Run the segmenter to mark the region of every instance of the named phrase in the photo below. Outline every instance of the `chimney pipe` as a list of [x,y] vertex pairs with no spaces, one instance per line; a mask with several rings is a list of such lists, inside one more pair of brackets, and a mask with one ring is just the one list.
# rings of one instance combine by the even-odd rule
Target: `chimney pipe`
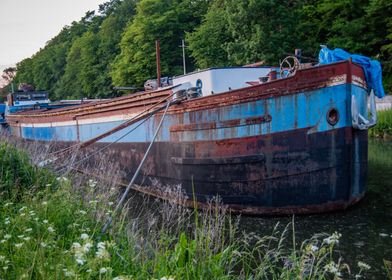
[[161,86],[161,73],[160,56],[160,44],[159,40],[156,40],[156,58],[157,74],[157,87],[160,88]]

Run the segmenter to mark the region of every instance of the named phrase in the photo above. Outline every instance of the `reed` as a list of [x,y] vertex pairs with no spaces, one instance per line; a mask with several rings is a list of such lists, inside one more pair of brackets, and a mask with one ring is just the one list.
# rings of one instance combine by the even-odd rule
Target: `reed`
[[[130,197],[125,210],[115,216],[112,226],[104,235],[100,233],[106,217],[112,213],[119,191],[112,182],[117,176],[114,164],[104,177],[113,176],[110,180],[98,180],[68,173],[67,177],[54,175],[51,171],[35,167],[25,154],[8,144],[2,143],[0,151],[7,159],[2,162],[0,173],[1,186],[11,195],[1,196],[0,217],[0,278],[5,279],[199,279],[321,279],[360,278],[369,267],[359,262],[359,273],[353,273],[344,262],[336,249],[339,244],[340,234],[317,234],[297,245],[294,222],[284,227],[277,224],[269,236],[242,233],[238,229],[238,217],[233,217],[217,198],[210,201],[206,211],[191,210],[178,205],[145,197]],[[184,198],[179,188],[170,191],[177,192],[178,201]],[[11,188],[13,183],[18,185],[16,189]]]
[[392,136],[392,109],[387,109],[389,110],[378,111],[377,114],[377,125],[369,130],[369,136],[374,137],[384,138],[385,137],[387,138]]

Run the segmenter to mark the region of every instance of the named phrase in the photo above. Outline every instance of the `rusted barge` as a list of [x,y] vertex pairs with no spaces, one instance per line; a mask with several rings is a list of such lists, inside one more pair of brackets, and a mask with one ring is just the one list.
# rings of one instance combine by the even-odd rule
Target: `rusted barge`
[[[161,111],[116,130],[114,129],[150,108],[176,98],[182,100],[169,107],[156,140],[138,178],[137,190],[170,200],[168,189],[180,186],[190,201],[196,200],[201,206],[216,195],[234,211],[249,214],[271,214],[310,213],[344,209],[361,199],[365,195],[367,171],[367,129],[354,124],[358,121],[354,114],[368,117],[368,86],[362,67],[349,60],[303,69],[299,68],[288,77],[275,79],[275,68],[255,68],[247,72],[251,76],[254,71],[265,78],[255,82],[235,73],[231,79],[227,73],[236,70],[231,68],[211,69],[176,78],[173,86],[102,101],[55,109],[44,108],[13,113],[6,117],[11,132],[14,136],[37,141],[55,141],[65,145],[90,142],[94,147],[103,147],[108,143],[112,143],[103,153],[118,163],[124,173],[124,182],[129,181],[139,164],[153,136],[164,113]],[[248,84],[236,89],[236,79]],[[227,89],[218,89],[224,83]],[[214,85],[214,79],[218,80],[218,86]],[[194,91],[189,95],[189,86]],[[183,98],[190,95],[195,98]]]

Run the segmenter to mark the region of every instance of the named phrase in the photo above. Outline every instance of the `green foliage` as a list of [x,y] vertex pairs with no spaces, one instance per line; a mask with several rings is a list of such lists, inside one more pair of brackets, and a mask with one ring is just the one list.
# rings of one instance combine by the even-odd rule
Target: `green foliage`
[[26,154],[17,150],[9,144],[4,143],[0,143],[0,196],[4,199],[8,199],[13,198],[17,200],[26,193],[32,189],[37,190],[45,188],[49,185],[53,187],[56,186],[55,177],[46,170],[44,169],[39,169],[31,164],[29,159]]
[[[289,279],[341,279],[337,277],[349,276],[349,268],[337,256],[335,249],[339,242],[340,234],[334,233],[330,235],[321,234],[304,241],[299,248],[288,246],[286,239],[290,234],[288,225],[282,232],[277,224],[270,236],[246,235],[238,233],[231,222],[231,217],[223,212],[218,202],[213,203],[202,213],[197,212],[189,213],[187,209],[175,205],[163,204],[155,216],[150,213],[147,220],[130,220],[129,213],[115,216],[111,231],[102,234],[101,229],[106,218],[113,210],[115,206],[106,200],[118,197],[117,193],[97,193],[97,183],[90,180],[87,186],[83,186],[73,189],[71,180],[64,177],[55,178],[52,174],[32,166],[25,153],[18,151],[3,142],[0,146],[0,154],[2,170],[0,181],[1,186],[19,186],[19,197],[0,195],[0,276],[5,279],[124,279]],[[360,278],[365,270],[370,268],[367,264],[358,262],[359,272],[354,278]],[[154,226],[154,220],[160,220],[161,224]],[[295,233],[293,229],[292,236],[295,244]],[[87,199],[95,196],[94,200]]]
[[196,59],[198,66],[203,67],[230,65],[242,65],[259,61],[272,64],[278,64],[279,59],[285,56],[285,53],[293,50],[297,47],[301,47],[301,43],[298,39],[298,33],[296,28],[299,17],[299,7],[300,1],[280,1],[264,0],[260,1],[244,0],[239,1],[229,0],[217,0],[212,3],[208,11],[202,24],[198,27],[194,33],[188,34],[187,38],[189,42],[192,54]]
[[192,31],[196,24],[200,21],[201,15],[195,15],[192,9],[200,3],[204,3],[206,1],[176,0],[141,0],[137,5],[137,13],[134,19],[126,28],[120,44],[121,52],[112,65],[112,69],[111,75],[115,85],[122,86],[140,86],[149,78],[156,76],[155,43],[156,39],[160,41],[161,59],[161,70],[163,75],[174,75],[182,73],[182,53],[179,47],[181,39],[185,37],[185,32]]
[[379,111],[377,113],[377,122],[376,126],[370,129],[369,132],[369,136],[376,137],[392,137],[392,109],[387,109],[389,110]]

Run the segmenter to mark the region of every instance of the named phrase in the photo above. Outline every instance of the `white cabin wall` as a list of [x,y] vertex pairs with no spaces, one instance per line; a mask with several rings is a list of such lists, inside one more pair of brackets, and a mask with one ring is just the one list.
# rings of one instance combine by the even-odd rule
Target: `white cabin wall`
[[208,69],[173,78],[173,85],[181,85],[176,89],[186,89],[192,87],[196,87],[196,83],[199,78],[202,82],[202,92],[203,96],[206,96],[219,93],[250,86],[247,82],[258,81],[260,77],[267,76],[270,71],[276,68],[240,67],[234,67],[232,68],[216,68]]
[[[219,93],[225,92],[231,90],[237,89],[250,86],[247,82],[258,81],[260,77],[267,76],[271,69],[272,68],[228,68],[224,69],[212,69],[212,89],[214,94]],[[207,94],[211,94],[211,90]]]
[[192,87],[196,87],[196,83],[199,78],[202,82],[202,92],[203,96],[207,95],[208,92],[211,92],[212,88],[211,77],[211,70],[204,70],[206,71],[195,72],[187,75],[176,77],[173,78],[173,86],[181,84],[181,86],[177,87],[176,90],[185,89]]

